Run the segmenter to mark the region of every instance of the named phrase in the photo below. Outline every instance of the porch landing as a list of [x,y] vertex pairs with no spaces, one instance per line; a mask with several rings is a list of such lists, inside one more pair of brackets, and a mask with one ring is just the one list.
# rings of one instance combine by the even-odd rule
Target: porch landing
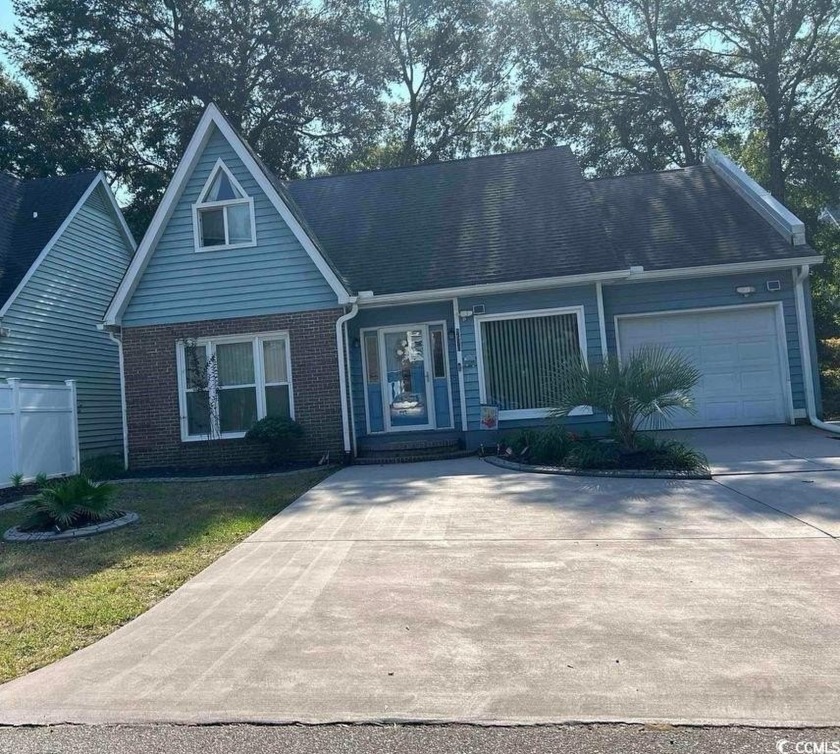
[[357,456],[353,463],[370,465],[379,464],[404,463],[432,460],[456,459],[473,455],[474,451],[465,450],[462,432],[455,430],[437,430],[425,432],[406,432],[371,435],[359,438]]

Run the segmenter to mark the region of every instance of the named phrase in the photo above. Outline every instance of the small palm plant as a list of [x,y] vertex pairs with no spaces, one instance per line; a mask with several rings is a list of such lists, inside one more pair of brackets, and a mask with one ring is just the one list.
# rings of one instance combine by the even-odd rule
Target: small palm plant
[[27,503],[25,507],[29,515],[22,528],[27,531],[46,531],[63,530],[83,526],[113,518],[117,513],[111,505],[111,499],[115,491],[114,485],[93,481],[83,476],[75,476],[49,483],[42,487],[38,496]]
[[582,361],[564,364],[554,381],[558,395],[552,415],[558,418],[567,416],[578,406],[589,406],[612,417],[614,435],[622,451],[631,452],[637,449],[638,431],[643,428],[658,429],[668,424],[678,410],[694,411],[693,391],[702,376],[693,363],[677,351],[657,346],[646,346],[635,351],[620,361],[611,355],[601,362],[589,365]]

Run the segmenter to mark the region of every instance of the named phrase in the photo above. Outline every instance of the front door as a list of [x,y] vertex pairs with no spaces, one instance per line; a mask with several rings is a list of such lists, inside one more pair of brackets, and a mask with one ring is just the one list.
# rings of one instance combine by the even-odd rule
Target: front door
[[380,329],[380,352],[383,380],[383,396],[385,427],[386,431],[403,431],[435,428],[434,398],[431,383],[429,332],[426,324],[407,327]]

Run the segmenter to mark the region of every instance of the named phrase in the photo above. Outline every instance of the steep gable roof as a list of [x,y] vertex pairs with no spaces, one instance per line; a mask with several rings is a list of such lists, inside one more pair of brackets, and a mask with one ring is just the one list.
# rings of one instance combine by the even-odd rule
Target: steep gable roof
[[224,116],[216,105],[211,103],[205,110],[198,124],[130,265],[106,312],[104,321],[106,325],[118,325],[148,265],[157,243],[180,199],[185,185],[189,179],[197,161],[215,128],[221,134],[253,177],[335,294],[339,304],[348,303],[349,296],[345,283],[303,220],[302,216],[280,182],[269,171],[247,143]]
[[618,270],[625,266],[608,241],[573,154],[567,146],[541,150],[459,160],[433,164],[293,181],[285,184],[313,232],[355,291],[373,290],[377,295]]
[[0,176],[0,308],[4,305],[23,279],[44,248],[97,177],[98,173],[86,172],[70,176],[27,180],[18,180],[6,175]]
[[707,164],[670,171],[595,180],[588,183],[593,199],[600,208],[607,236],[628,265],[641,265],[647,271],[783,259],[816,254],[808,245],[792,246],[743,198],[737,193]]

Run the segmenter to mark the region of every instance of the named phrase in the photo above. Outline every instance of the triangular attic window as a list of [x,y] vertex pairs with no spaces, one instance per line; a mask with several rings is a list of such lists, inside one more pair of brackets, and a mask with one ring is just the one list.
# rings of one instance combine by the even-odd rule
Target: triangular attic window
[[215,177],[205,194],[201,199],[201,203],[220,201],[236,200],[245,198],[244,194],[234,186],[225,170],[220,166],[217,170]]

